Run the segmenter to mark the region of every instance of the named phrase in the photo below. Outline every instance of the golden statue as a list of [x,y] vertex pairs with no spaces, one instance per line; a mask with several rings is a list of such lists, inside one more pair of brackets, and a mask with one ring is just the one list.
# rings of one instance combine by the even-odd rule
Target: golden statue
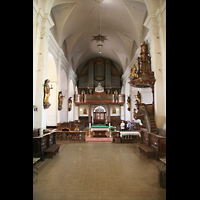
[[117,89],[116,91],[115,89],[114,94],[117,95],[118,93]]
[[69,97],[68,102],[68,111],[71,111],[72,107],[72,97]]
[[142,103],[141,102],[141,93],[138,91],[137,95],[135,95],[137,103],[138,104]]
[[148,50],[146,49],[147,47],[144,41],[143,42],[141,46],[141,50],[143,54],[144,53]]
[[128,107],[127,110],[130,111],[131,110],[130,106],[131,102],[130,96],[128,96],[127,99],[127,103]]
[[62,95],[62,91],[60,91],[58,97],[58,110],[62,110],[63,101],[63,97],[66,97]]
[[43,103],[44,109],[45,109],[49,108],[51,104],[49,102],[50,93],[50,89],[54,89],[53,88],[51,84],[51,88],[49,87],[49,83],[51,81],[48,79],[45,80],[44,89],[44,99]]
[[130,75],[129,78],[134,79],[134,78],[138,78],[137,69],[135,65],[135,63],[131,69]]

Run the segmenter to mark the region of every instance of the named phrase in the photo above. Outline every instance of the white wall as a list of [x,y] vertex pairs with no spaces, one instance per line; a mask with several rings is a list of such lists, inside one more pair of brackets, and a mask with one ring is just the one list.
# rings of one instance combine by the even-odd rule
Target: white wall
[[51,104],[51,105],[46,111],[46,126],[56,126],[57,124],[57,113],[58,105],[57,107],[58,102],[57,91],[57,72],[55,62],[53,57],[51,53],[49,53],[48,56],[48,70],[47,77],[50,81],[49,86],[50,84],[50,88],[52,84],[53,88],[53,89],[50,90],[50,94],[49,101]]
[[74,89],[73,82],[71,79],[69,82],[68,94],[68,98],[72,97],[72,107],[71,111],[68,111],[68,121],[73,121],[74,120],[75,108],[73,107],[75,107],[73,102],[74,96]]
[[67,122],[68,120],[68,84],[66,71],[63,68],[61,69],[60,80],[61,78],[60,83],[60,91],[62,91],[62,95],[66,97],[63,97],[63,106],[62,110],[58,111],[60,115],[60,120],[58,122],[62,123],[63,122]]

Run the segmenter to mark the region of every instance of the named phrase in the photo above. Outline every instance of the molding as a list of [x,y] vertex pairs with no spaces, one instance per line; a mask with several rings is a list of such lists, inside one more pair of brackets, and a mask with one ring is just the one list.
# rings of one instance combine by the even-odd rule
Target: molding
[[77,76],[72,68],[71,64],[69,67],[69,77],[73,82],[75,87],[76,83]]
[[[50,28],[54,26],[55,25],[52,19],[51,18],[50,14],[49,13],[45,13],[43,19],[45,19],[45,21],[47,28]],[[47,22],[47,23],[46,24],[46,22]]]
[[49,50],[53,55],[56,60],[57,60],[58,58],[61,63],[62,68],[68,73],[69,71],[69,64],[66,58],[62,49],[63,48],[60,48],[57,42],[51,32],[49,30]]
[[123,84],[126,82],[127,82],[130,72],[131,69],[129,64],[126,69],[126,70],[122,76],[122,80]]
[[33,1],[33,8],[38,14],[39,9],[36,3]]
[[49,52],[51,52],[55,59],[56,61],[58,59],[59,55],[59,45],[58,47],[57,42],[56,44],[54,39],[53,39],[51,34],[49,34]]
[[146,19],[144,23],[143,24],[144,26],[150,29],[152,25],[150,25],[151,20],[155,20],[153,19],[157,20],[158,16],[163,13],[166,8],[166,0],[161,7],[162,8],[158,8],[155,13],[156,14],[149,14]]
[[[135,64],[137,64],[137,58],[139,55],[140,51],[140,45],[137,50],[135,52],[134,56],[129,65],[132,66]],[[143,43],[139,44],[141,45]]]

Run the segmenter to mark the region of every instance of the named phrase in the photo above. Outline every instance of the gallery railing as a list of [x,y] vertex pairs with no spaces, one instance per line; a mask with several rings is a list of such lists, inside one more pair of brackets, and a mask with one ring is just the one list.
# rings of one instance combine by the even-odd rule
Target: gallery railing
[[74,103],[76,104],[80,104],[87,103],[85,104],[92,103],[104,103],[119,104],[123,105],[125,102],[125,95],[123,94],[117,94],[119,95],[111,94],[75,94],[74,97]]

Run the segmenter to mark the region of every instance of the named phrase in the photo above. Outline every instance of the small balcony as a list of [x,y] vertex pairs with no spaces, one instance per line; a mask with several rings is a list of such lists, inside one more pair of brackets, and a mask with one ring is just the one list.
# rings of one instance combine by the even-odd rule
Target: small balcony
[[123,105],[125,102],[125,94],[75,94],[74,97],[74,102],[76,105],[85,104],[118,104]]

